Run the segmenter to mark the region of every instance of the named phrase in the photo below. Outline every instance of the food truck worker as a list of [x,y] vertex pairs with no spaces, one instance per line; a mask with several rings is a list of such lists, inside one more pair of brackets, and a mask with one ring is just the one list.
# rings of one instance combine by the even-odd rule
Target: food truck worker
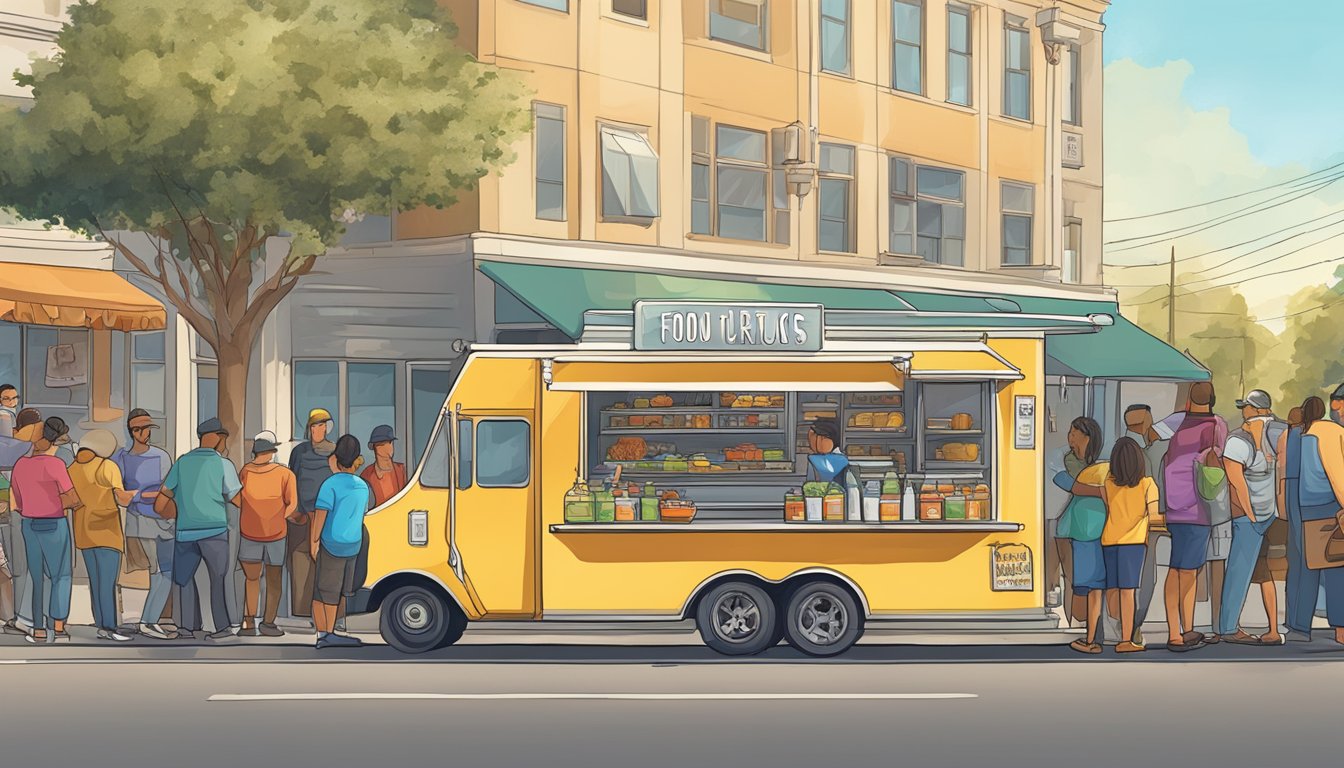
[[827,418],[817,419],[811,426],[808,435],[808,441],[811,451],[809,462],[813,479],[820,482],[829,482],[841,477],[849,466],[849,460],[840,447],[840,428],[835,420]]

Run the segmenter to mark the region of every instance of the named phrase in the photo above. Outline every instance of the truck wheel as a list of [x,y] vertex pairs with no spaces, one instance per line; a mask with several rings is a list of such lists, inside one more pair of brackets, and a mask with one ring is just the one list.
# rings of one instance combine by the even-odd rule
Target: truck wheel
[[729,582],[713,588],[699,603],[696,613],[696,622],[705,644],[716,652],[727,655],[755,655],[776,644],[779,640],[777,610],[771,597],[760,587],[744,582]]
[[798,588],[789,599],[784,619],[785,635],[790,645],[808,655],[822,657],[838,655],[853,646],[862,635],[864,618],[857,602],[847,590],[831,582],[810,582]]
[[415,584],[397,588],[382,604],[380,618],[380,634],[390,646],[403,653],[414,654],[422,653],[450,645],[462,636],[467,622],[466,618],[456,606],[436,591]]

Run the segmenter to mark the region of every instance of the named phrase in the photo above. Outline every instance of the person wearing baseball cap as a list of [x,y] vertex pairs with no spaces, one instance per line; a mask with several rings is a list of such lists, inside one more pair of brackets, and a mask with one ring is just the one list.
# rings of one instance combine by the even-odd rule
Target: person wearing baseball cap
[[159,516],[154,510],[154,502],[173,461],[166,451],[150,442],[157,426],[147,409],[135,408],[129,412],[126,423],[131,443],[116,452],[112,458],[121,472],[125,489],[134,495],[126,507],[125,528],[128,548],[139,548],[149,565],[149,588],[141,614],[139,630],[142,635],[159,640],[176,639],[176,632],[162,626],[161,620],[171,594],[175,521]]
[[318,492],[324,481],[334,473],[328,461],[335,449],[335,444],[328,438],[333,424],[331,413],[325,408],[313,408],[308,415],[305,431],[305,440],[294,447],[290,454],[288,466],[296,478],[298,501],[298,509],[288,522],[286,549],[288,553],[291,606],[291,614],[297,617],[310,617],[313,603],[314,562],[310,552],[310,520],[315,508]]
[[[40,436],[34,441],[32,454],[19,459],[13,470],[11,486],[11,503],[22,519],[22,531],[31,582],[32,632],[25,638],[32,643],[48,643],[48,619],[51,624],[51,642],[69,642],[69,635],[66,630],[72,582],[72,550],[70,526],[65,511],[83,506],[64,461],[56,456],[58,446],[69,443],[69,428],[61,418],[51,417],[41,423]],[[48,603],[44,579],[49,579],[52,591]]]
[[381,425],[374,428],[368,442],[368,448],[374,452],[374,463],[364,469],[360,476],[371,486],[375,506],[381,506],[401,491],[407,484],[406,464],[394,461],[396,437],[392,426]]
[[176,520],[172,576],[181,596],[182,614],[178,626],[193,633],[203,628],[195,577],[199,567],[204,563],[209,581],[212,616],[215,627],[207,639],[219,641],[233,638],[225,579],[232,577],[233,567],[230,556],[230,524],[229,505],[239,505],[242,487],[233,465],[224,457],[228,432],[217,417],[201,422],[197,429],[201,446],[179,458],[169,471],[154,505],[155,513]]
[[[261,432],[252,441],[253,460],[244,466],[240,475],[242,484],[240,528],[241,540],[238,558],[245,577],[242,625],[240,635],[278,637],[285,633],[275,624],[282,593],[283,567],[286,557],[287,522],[298,508],[297,483],[294,474],[287,466],[273,462],[278,449],[276,436],[270,432]],[[265,574],[264,611],[258,611],[263,570]]]

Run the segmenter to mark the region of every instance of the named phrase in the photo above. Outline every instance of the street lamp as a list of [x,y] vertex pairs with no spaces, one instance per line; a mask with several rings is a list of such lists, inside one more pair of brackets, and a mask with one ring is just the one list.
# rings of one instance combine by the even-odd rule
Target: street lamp
[[811,152],[810,129],[798,120],[784,128],[784,156],[783,163],[787,188],[789,193],[798,199],[798,208],[802,210],[803,200],[810,192],[814,183],[816,167],[811,161]]

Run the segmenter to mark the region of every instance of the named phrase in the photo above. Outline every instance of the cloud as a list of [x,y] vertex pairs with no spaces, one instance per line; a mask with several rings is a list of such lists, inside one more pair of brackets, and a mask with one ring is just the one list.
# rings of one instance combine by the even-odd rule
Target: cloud
[[[1284,182],[1315,170],[1295,164],[1270,165],[1255,156],[1245,135],[1233,128],[1228,108],[1194,109],[1183,94],[1194,68],[1188,61],[1169,61],[1158,67],[1145,67],[1125,58],[1106,66],[1105,142],[1106,162],[1105,218],[1114,222],[1105,226],[1105,240],[1112,241],[1176,229],[1220,216],[1291,191],[1286,187],[1178,213],[1126,222],[1112,221],[1182,207]],[[1344,189],[1344,182],[1262,213],[1237,215],[1227,224],[1175,240],[1128,251],[1114,250],[1134,243],[1112,245],[1105,256],[1108,263],[1148,263],[1166,260],[1171,245],[1176,245],[1178,258],[1220,249],[1340,210]],[[1182,264],[1182,271],[1200,272],[1202,277],[1228,276],[1220,280],[1192,285],[1192,290],[1288,269],[1344,254],[1344,237],[1286,256],[1286,252],[1344,231],[1343,215],[1269,237],[1250,246],[1233,248]],[[1329,282],[1337,264],[1327,264],[1247,283],[1241,288],[1255,313],[1263,317],[1280,314],[1288,296],[1308,284]],[[1107,269],[1107,281],[1115,286],[1164,282],[1165,269]],[[1269,244],[1299,232],[1336,221],[1342,223],[1276,246]],[[1263,268],[1230,274],[1275,256],[1285,256]],[[1223,267],[1217,266],[1258,247],[1264,249]],[[1131,297],[1140,289],[1122,289],[1123,295]]]

